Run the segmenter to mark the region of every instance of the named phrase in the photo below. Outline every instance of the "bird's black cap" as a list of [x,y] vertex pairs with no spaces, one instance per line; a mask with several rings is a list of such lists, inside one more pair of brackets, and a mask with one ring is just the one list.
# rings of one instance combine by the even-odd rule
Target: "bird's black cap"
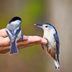
[[15,16],[8,22],[11,23],[13,21],[18,20],[22,21],[22,19],[20,18],[21,17]]

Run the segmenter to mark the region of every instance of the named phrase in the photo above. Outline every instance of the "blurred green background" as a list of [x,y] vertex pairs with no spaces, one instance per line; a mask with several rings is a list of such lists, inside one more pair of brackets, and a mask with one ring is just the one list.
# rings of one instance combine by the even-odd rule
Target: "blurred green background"
[[59,71],[55,70],[54,65],[51,58],[46,56],[45,52],[42,50],[40,45],[36,45],[24,48],[25,49],[21,49],[18,55],[11,55],[7,54],[3,55],[0,54],[0,72],[69,72],[67,71],[72,72],[72,55],[71,57],[72,53],[72,30],[71,32],[72,26],[72,0],[0,0],[0,29],[5,28],[9,20],[14,16],[19,16],[21,17],[23,22],[22,23],[22,29],[24,34],[27,35],[38,35],[42,36],[42,32],[41,30],[36,28],[33,24],[36,23],[49,22],[55,25],[58,31],[60,40],[60,62],[61,66]]

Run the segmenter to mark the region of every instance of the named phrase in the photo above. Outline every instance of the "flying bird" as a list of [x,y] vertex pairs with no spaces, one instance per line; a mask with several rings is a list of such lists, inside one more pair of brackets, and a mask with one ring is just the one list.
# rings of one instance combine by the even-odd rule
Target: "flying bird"
[[22,41],[23,39],[23,35],[21,29],[21,25],[22,21],[20,17],[16,16],[12,18],[9,22],[6,27],[6,31],[10,40],[11,47],[10,50],[10,54],[17,53],[18,51],[18,49],[16,45],[17,40],[21,39]]
[[42,45],[43,50],[45,50],[47,55],[50,55],[52,58],[54,62],[56,70],[57,68],[58,70],[60,66],[59,55],[60,54],[59,49],[60,45],[59,40],[58,33],[55,27],[56,26],[51,25],[53,24],[47,23],[43,23],[45,24],[35,24],[36,26],[42,29],[44,33],[43,34],[43,38],[44,38],[49,42],[45,45]]

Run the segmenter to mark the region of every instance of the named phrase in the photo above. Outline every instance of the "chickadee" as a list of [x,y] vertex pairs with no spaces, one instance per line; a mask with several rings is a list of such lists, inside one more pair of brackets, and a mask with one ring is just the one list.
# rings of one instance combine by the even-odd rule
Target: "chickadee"
[[46,53],[50,55],[53,59],[56,69],[59,69],[60,65],[59,58],[59,48],[60,44],[59,43],[59,39],[58,34],[56,29],[53,25],[49,23],[44,23],[46,24],[35,24],[36,26],[43,29],[44,35],[43,33],[43,38],[47,39],[48,43],[49,44],[43,45],[42,44],[42,48],[45,49]]
[[16,41],[20,39],[23,40],[23,35],[21,29],[21,23],[22,21],[20,17],[15,16],[15,17],[12,18],[7,25],[6,30],[7,33],[10,40],[11,47],[10,50],[10,54],[17,53],[18,50],[16,45]]

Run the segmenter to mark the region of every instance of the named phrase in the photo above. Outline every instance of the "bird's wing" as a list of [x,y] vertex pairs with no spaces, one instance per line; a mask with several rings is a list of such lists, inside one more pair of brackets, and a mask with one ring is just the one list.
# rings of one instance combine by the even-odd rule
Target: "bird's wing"
[[59,62],[59,45],[60,47],[59,40],[58,34],[57,31],[54,35],[54,36],[56,43],[56,52],[57,56],[56,58]]
[[54,35],[54,37],[56,42],[56,46],[59,50],[59,39],[57,31]]
[[10,39],[12,38],[10,37],[13,37],[12,33],[6,28],[7,29],[5,29]]

